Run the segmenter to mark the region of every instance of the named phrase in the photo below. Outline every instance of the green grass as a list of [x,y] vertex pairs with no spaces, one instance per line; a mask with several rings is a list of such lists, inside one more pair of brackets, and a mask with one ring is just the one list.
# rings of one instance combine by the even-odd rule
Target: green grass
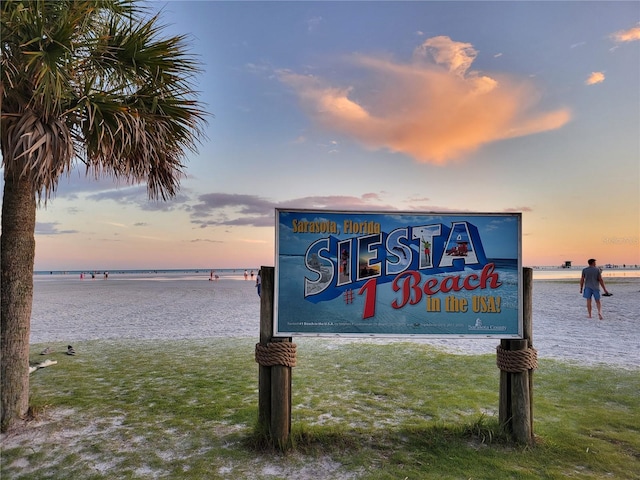
[[542,358],[534,377],[534,428],[537,444],[532,447],[513,446],[500,430],[497,419],[499,375],[493,355],[463,356],[444,353],[430,346],[407,343],[383,345],[304,339],[298,341],[298,366],[293,369],[292,447],[285,455],[265,448],[257,431],[258,368],[253,359],[254,342],[248,339],[192,341],[88,342],[73,344],[79,355],[72,357],[64,354],[67,345],[54,345],[58,353],[40,357],[41,345],[32,345],[31,361],[58,360],[58,364],[31,374],[31,402],[34,418],[21,431],[2,436],[2,479],[127,479],[150,478],[211,479],[329,479],[352,478],[375,479],[640,479],[640,377],[637,371],[575,366]]

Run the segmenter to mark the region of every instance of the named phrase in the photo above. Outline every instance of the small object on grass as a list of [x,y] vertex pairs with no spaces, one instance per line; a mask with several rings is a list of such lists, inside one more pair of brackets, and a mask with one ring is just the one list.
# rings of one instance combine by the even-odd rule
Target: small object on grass
[[39,369],[54,365],[58,363],[57,361],[53,361],[49,359],[47,359],[42,362],[35,365],[29,367],[29,374],[30,374]]
[[47,347],[39,354],[42,355],[46,355],[52,353],[53,353],[53,349],[49,347]]
[[71,345],[68,345],[67,355],[76,355],[76,351],[74,349]]
[[46,360],[36,365],[37,368],[43,368],[54,365],[58,363],[57,361],[53,361],[49,359],[46,359]]

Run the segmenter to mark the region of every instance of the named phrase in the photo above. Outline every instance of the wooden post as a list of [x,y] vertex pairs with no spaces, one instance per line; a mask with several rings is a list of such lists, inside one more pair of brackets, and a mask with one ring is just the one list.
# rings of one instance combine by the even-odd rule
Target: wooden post
[[[291,367],[283,365],[264,366],[259,364],[259,385],[258,424],[261,432],[269,438],[279,449],[284,450],[288,446],[291,427]],[[261,279],[260,344],[266,348],[269,343],[280,342],[291,342],[292,338],[281,338],[273,337],[274,325],[273,311],[274,301],[274,268],[262,266],[260,271]]]
[[[272,338],[273,332],[274,278],[274,267],[263,267],[260,268],[261,284],[260,313],[260,344],[266,347]],[[259,365],[259,388],[258,411],[258,424],[261,432],[266,435],[270,433],[271,421],[271,367],[267,366]]]
[[[513,436],[517,443],[530,444],[532,435],[531,432],[529,378],[529,370],[522,372],[517,372],[511,373],[511,405],[512,419],[511,423]],[[511,346],[510,351],[527,350],[528,339],[521,340],[509,340]]]
[[[499,402],[499,422],[502,427],[513,436],[514,440],[519,443],[529,444],[533,443],[533,370],[528,370],[521,372],[509,372],[501,370],[500,375]],[[526,350],[533,347],[532,294],[533,277],[531,268],[523,268],[523,339],[502,339],[500,346],[504,351],[511,351]]]
[[[511,374],[501,369],[500,374],[499,399],[499,425],[509,433],[512,433],[511,422],[512,417],[511,400]],[[502,339],[500,345],[503,350],[510,350],[510,341],[506,339]]]
[[[523,268],[523,337],[528,340],[527,348],[534,348],[533,343],[533,316],[532,312],[533,294],[533,268]],[[530,415],[529,413],[530,423],[530,428],[531,441],[533,441],[533,416],[533,370],[528,370],[528,380]]]
[[[271,369],[271,437],[273,442],[281,450],[285,450],[288,445],[291,428],[291,367],[283,365],[274,365]],[[290,342],[292,338],[273,338],[272,342]]]

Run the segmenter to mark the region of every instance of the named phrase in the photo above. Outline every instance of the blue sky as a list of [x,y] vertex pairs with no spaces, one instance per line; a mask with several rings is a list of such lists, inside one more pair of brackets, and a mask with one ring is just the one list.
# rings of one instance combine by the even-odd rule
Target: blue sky
[[175,1],[146,3],[160,12],[167,34],[188,34],[192,52],[199,56],[203,70],[196,83],[211,117],[199,153],[186,155],[187,175],[177,198],[167,203],[148,202],[144,186],[114,185],[110,180],[90,181],[75,173],[61,180],[55,199],[38,211],[36,269],[201,268],[242,268],[274,264],[274,208],[472,212],[523,212],[523,265],[558,265],[568,259],[580,265],[593,256],[601,263],[640,263],[640,3],[630,2],[252,2]]

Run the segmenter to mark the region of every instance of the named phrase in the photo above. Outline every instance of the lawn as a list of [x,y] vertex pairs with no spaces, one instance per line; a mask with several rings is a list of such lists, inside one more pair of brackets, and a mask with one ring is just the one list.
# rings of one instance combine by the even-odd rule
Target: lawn
[[534,375],[534,430],[537,443],[532,447],[514,446],[500,430],[497,419],[499,376],[494,355],[454,355],[426,345],[411,343],[379,344],[311,339],[298,340],[298,366],[293,369],[292,447],[284,454],[265,448],[257,431],[258,372],[252,339],[208,339],[183,341],[96,341],[74,344],[77,356],[66,356],[66,345],[53,345],[55,352],[46,356],[38,355],[45,345],[32,345],[32,364],[48,358],[59,363],[31,374],[32,419],[19,430],[2,436],[2,478],[21,479],[315,479],[640,479],[640,376],[637,370],[577,366],[542,358]]

